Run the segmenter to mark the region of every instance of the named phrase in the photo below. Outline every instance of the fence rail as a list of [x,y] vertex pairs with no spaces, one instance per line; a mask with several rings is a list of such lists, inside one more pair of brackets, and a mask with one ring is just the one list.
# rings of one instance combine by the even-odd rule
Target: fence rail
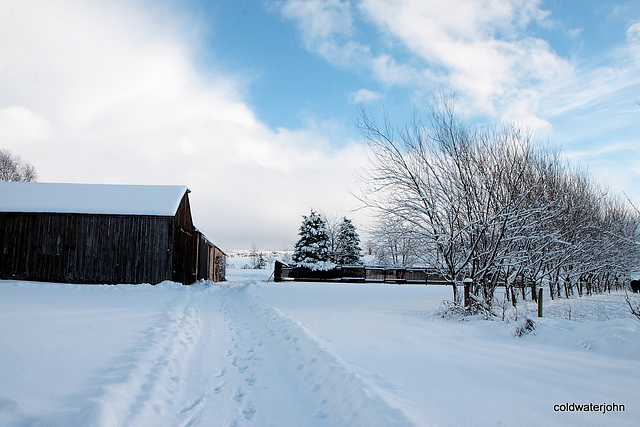
[[274,267],[274,282],[291,281],[319,281],[342,282],[371,283],[421,284],[438,285],[451,285],[451,281],[446,279],[434,269],[424,268],[389,268],[377,266],[364,266],[360,265],[348,266],[337,266],[331,270],[320,271],[302,267],[293,266],[276,261]]

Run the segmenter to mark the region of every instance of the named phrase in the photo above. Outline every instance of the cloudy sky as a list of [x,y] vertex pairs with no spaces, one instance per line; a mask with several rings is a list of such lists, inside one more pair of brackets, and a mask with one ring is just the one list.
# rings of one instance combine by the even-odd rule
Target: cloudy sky
[[583,166],[614,192],[625,192],[636,201],[640,200],[640,7],[639,1],[579,0],[522,1],[514,0],[252,0],[119,1],[109,0],[0,0],[0,148],[7,148],[36,167],[40,181],[147,184],[183,184],[189,186],[195,223],[224,249],[285,249],[294,244],[302,216],[312,208],[333,215],[348,215],[364,226],[366,214],[352,211],[358,207],[356,170],[366,165],[366,146],[354,125],[360,105],[375,116],[386,109],[392,121],[402,126],[415,107],[423,108],[434,89],[444,86],[457,90],[459,107],[468,118],[479,123],[515,120],[534,128],[541,139],[553,142],[573,163]]

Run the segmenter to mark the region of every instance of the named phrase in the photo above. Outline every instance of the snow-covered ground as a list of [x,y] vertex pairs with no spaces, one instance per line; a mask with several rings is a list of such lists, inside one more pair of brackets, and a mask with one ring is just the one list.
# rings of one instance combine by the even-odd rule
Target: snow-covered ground
[[[517,323],[476,319],[441,318],[437,313],[443,300],[451,298],[451,288],[438,286],[267,282],[270,270],[229,269],[227,283],[202,283],[187,287],[175,284],[102,286],[0,281],[0,426],[52,425],[67,426],[471,426],[514,425],[636,426],[640,417],[640,322],[629,314],[623,293],[546,302],[544,319],[536,319],[534,305],[521,306]],[[536,332],[520,337],[513,336],[525,314],[535,320]],[[565,410],[592,403],[591,412]]]

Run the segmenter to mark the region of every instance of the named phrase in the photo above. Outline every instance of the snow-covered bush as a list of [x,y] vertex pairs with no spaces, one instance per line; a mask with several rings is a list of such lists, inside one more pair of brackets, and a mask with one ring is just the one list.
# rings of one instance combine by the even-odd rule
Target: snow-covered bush
[[477,315],[479,312],[476,306],[463,307],[463,305],[447,300],[443,300],[436,314],[442,318],[449,319],[460,320],[464,320],[465,317]]
[[518,326],[514,329],[513,334],[516,337],[521,337],[525,335],[527,335],[531,333],[535,335],[537,335],[535,324],[531,319],[526,318],[521,325]]

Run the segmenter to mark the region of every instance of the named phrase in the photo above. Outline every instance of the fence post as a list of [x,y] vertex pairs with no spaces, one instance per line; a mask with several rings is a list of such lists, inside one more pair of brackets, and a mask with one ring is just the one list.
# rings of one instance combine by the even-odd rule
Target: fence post
[[540,288],[538,290],[538,317],[543,317],[543,290],[544,289]]
[[274,282],[281,282],[282,280],[282,264],[280,261],[276,260],[274,264]]
[[463,280],[464,288],[464,307],[469,307],[471,304],[471,300],[470,296],[471,292],[471,287],[474,281],[470,278],[466,278]]

